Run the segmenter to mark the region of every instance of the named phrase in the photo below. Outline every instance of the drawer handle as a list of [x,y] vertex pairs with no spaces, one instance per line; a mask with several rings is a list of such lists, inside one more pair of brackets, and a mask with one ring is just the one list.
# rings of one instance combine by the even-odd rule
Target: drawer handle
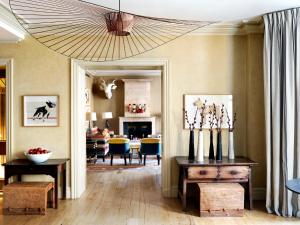
[[237,175],[239,172],[235,170],[233,170],[229,172],[231,173],[229,174],[233,175]]
[[205,170],[200,170],[200,175],[206,175],[207,173],[207,171]]

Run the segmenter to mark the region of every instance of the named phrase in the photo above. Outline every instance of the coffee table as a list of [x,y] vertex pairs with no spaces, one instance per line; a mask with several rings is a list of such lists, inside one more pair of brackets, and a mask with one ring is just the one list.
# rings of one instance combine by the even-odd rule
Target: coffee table
[[134,155],[137,155],[139,160],[139,164],[141,163],[141,159],[140,150],[141,143],[140,140],[130,140],[129,144],[130,146],[130,150],[133,158]]

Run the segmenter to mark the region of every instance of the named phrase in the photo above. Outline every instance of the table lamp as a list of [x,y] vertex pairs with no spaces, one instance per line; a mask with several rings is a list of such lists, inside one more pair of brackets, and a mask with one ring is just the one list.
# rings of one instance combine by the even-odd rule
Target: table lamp
[[103,112],[102,115],[102,119],[106,119],[106,124],[105,128],[109,129],[109,126],[108,119],[112,119],[113,118],[112,113],[113,112]]
[[97,121],[97,117],[96,112],[87,112],[87,113],[86,117],[89,122],[89,126],[88,130],[89,134],[91,131],[91,120],[93,123],[92,127],[93,125],[94,127],[94,122]]

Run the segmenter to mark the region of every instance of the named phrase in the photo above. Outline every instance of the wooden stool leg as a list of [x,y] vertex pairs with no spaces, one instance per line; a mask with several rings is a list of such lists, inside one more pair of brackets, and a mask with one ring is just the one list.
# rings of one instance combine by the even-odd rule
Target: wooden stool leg
[[56,208],[55,195],[55,189],[53,186],[52,191],[52,208]]
[[127,164],[126,157],[125,153],[123,157],[124,157],[124,161],[126,167]]

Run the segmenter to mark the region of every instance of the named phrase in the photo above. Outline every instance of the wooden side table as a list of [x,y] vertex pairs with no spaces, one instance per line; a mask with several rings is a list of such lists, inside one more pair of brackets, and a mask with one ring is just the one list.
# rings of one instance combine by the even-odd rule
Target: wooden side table
[[3,164],[5,172],[5,185],[8,184],[9,177],[16,175],[19,182],[22,180],[22,175],[28,174],[35,175],[33,174],[45,175],[49,175],[54,178],[55,195],[56,209],[58,206],[58,183],[59,173],[62,177],[62,198],[65,199],[66,197],[66,164],[69,159],[50,159],[43,163],[36,164],[26,159],[16,159]]
[[247,202],[247,209],[253,209],[252,196],[252,166],[258,163],[246,158],[242,157],[238,157],[232,161],[227,158],[225,156],[221,162],[207,160],[209,158],[205,158],[204,162],[190,161],[189,162],[188,157],[182,156],[177,156],[176,161],[179,167],[179,173],[178,194],[182,201],[183,210],[186,210],[187,202],[186,204],[187,192],[187,184],[192,183],[240,183],[245,189],[245,198]]

